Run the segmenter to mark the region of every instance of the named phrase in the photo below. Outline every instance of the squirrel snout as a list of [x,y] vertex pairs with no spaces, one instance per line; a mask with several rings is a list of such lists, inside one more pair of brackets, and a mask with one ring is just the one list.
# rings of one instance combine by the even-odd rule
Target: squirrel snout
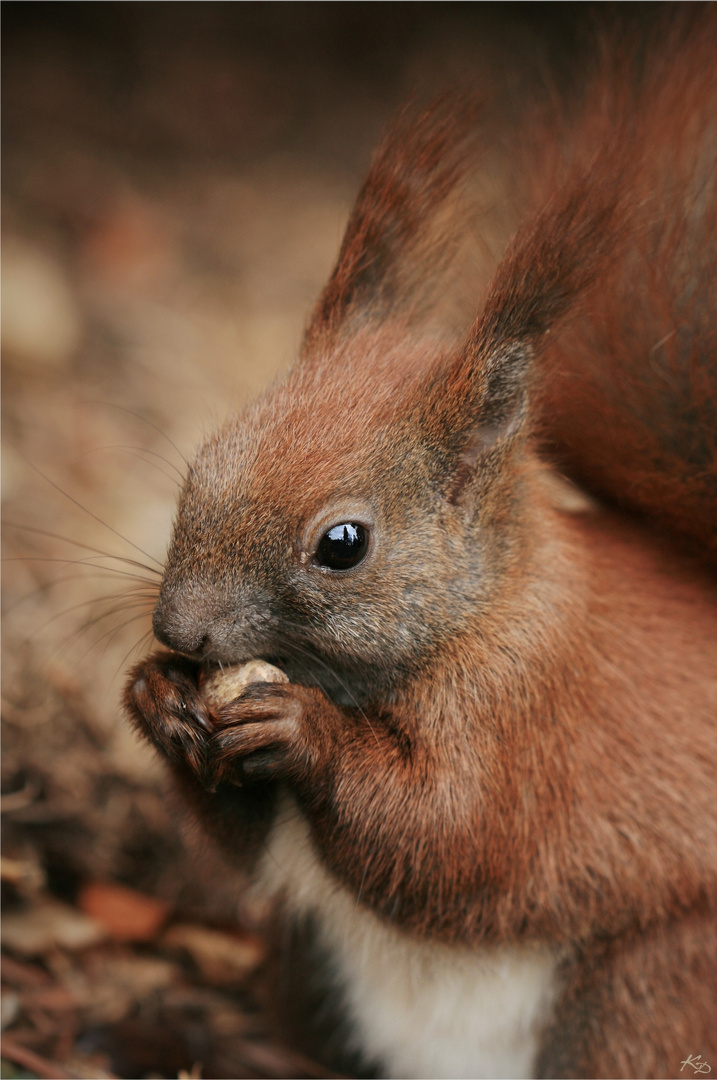
[[258,654],[269,646],[273,621],[270,614],[271,608],[267,597],[255,598],[253,603],[243,597],[226,595],[224,591],[207,583],[196,584],[186,582],[179,586],[163,586],[153,614],[153,631],[158,641],[174,651],[198,658],[237,664]]
[[155,607],[152,618],[153,632],[158,641],[174,651],[191,655],[204,655],[211,646],[211,637],[200,618],[188,618],[176,609],[167,611],[168,606],[160,601]]

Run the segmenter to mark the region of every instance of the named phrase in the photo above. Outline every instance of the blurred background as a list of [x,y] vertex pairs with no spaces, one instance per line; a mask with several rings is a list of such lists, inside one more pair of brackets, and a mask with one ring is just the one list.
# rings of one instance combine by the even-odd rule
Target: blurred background
[[[590,5],[431,3],[67,3],[3,3],[3,493],[4,501],[3,818],[3,1077],[265,1077],[325,1075],[319,1067],[290,1049],[266,1006],[262,913],[181,811],[152,752],[133,736],[118,707],[126,668],[149,647],[152,603],[186,459],[216,423],[263,388],[295,356],[306,315],[333,263],[350,206],[381,129],[405,99],[469,79],[487,87],[519,82],[525,61],[554,68],[591,35],[595,13]],[[651,5],[622,5],[625,17],[649,20]]]

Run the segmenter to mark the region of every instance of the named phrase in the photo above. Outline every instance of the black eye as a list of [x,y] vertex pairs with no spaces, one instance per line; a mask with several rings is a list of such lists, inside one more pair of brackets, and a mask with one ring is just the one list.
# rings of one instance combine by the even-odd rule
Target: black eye
[[358,523],[343,523],[333,527],[322,537],[316,552],[316,562],[321,566],[336,570],[347,570],[357,565],[364,557],[368,548],[368,531]]

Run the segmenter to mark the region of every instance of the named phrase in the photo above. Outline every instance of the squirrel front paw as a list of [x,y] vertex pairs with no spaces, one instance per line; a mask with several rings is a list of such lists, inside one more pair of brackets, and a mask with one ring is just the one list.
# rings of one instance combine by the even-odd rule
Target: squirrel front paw
[[[324,714],[333,708],[319,690],[298,684],[274,682],[251,682],[235,697],[220,705],[206,693],[206,681],[198,663],[173,653],[156,653],[131,671],[124,699],[126,708],[136,727],[171,763],[191,772],[204,789],[212,793],[220,782],[240,785],[245,781],[262,781],[300,775],[310,766],[316,751],[316,741]],[[311,724],[304,722],[310,714]]]
[[188,768],[204,786],[210,786],[211,780],[209,772],[210,742],[214,728],[205,702],[198,689],[199,664],[173,653],[157,653],[138,665],[131,671],[124,697],[125,706],[138,731],[152,742],[171,762]]
[[213,739],[213,773],[216,781],[242,776],[252,780],[277,778],[300,772],[308,762],[305,719],[309,712],[315,713],[319,704],[316,691],[298,684],[258,683],[248,685],[237,698],[220,708],[214,715],[216,729]]

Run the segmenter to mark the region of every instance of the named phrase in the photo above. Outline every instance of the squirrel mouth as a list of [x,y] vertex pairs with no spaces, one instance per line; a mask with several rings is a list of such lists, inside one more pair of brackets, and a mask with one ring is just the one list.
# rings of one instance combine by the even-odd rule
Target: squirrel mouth
[[242,666],[250,662],[257,661],[261,661],[278,669],[288,676],[288,662],[286,658],[271,654],[273,655],[258,655],[230,661],[205,658],[202,662],[201,667],[206,676],[225,671]]

